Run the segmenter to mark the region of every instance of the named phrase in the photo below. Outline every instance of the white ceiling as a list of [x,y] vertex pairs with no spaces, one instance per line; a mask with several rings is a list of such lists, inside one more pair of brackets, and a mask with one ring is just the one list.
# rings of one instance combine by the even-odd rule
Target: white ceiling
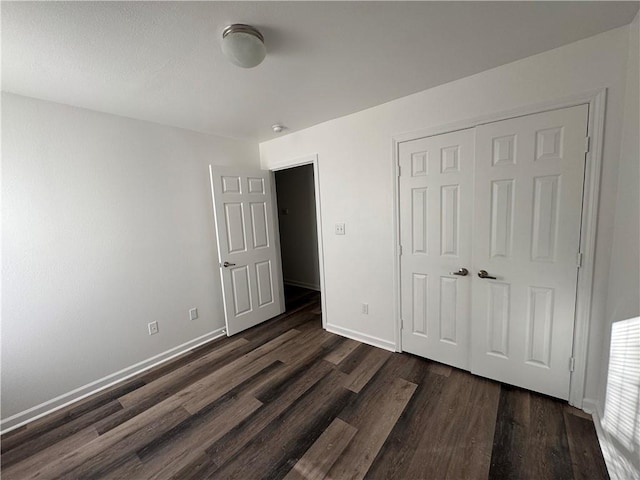
[[[569,43],[631,22],[638,8],[639,2],[595,2],[2,2],[2,87],[5,91],[224,136],[264,140],[275,137],[269,126],[280,121],[294,131]],[[220,52],[219,39],[223,28],[229,23],[249,23],[263,32],[268,53],[264,63],[253,69],[241,69],[226,61]]]

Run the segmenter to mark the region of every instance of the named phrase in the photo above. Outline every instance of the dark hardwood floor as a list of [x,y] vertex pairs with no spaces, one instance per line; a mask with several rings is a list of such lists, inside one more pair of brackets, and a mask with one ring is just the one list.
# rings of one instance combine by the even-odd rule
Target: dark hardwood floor
[[192,479],[373,479],[593,479],[608,478],[590,417],[560,401],[484,379],[412,355],[391,353],[321,330],[319,294],[292,289],[286,314],[234,337],[217,340],[123,383],[2,436],[2,479],[136,479],[159,478]]

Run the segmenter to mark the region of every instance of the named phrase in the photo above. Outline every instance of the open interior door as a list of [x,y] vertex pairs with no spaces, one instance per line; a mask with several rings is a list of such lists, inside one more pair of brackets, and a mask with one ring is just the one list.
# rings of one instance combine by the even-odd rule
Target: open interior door
[[276,241],[277,229],[273,212],[272,180],[270,171],[253,170],[231,167],[210,166],[210,172],[218,249],[227,333],[230,336],[278,315],[284,311],[280,254]]

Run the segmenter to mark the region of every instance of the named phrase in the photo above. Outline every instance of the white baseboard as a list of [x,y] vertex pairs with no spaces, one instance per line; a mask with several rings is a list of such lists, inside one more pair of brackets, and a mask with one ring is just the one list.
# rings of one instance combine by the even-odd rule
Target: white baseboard
[[320,285],[317,285],[309,283],[292,280],[286,279],[284,279],[283,282],[284,284],[294,286],[305,288],[317,291],[320,291]]
[[394,352],[396,351],[394,342],[390,342],[386,340],[371,336],[349,329],[341,327],[328,323],[327,322],[326,329],[327,331],[370,345]]
[[89,396],[97,393],[118,383],[141,373],[215,339],[225,335],[224,326],[152,357],[66,393],[4,419],[0,422],[0,435],[8,432],[72,404]]
[[589,414],[593,416],[594,412],[598,410],[597,402],[595,400],[587,398],[584,398],[582,402],[582,409],[584,412]]
[[608,432],[602,428],[601,419],[602,417],[599,412],[596,402],[588,399],[585,399],[582,404],[585,405],[585,411],[587,411],[587,404],[591,411],[589,412],[592,416],[597,436],[607,468],[611,480],[619,480],[613,469],[611,463],[612,459],[611,442]]
[[587,406],[592,409],[591,413],[599,442],[603,455],[609,476],[611,480],[628,480],[632,478],[640,478],[640,472],[633,464],[630,458],[625,458],[624,454],[616,448],[616,445],[607,429],[603,427],[602,423],[603,413],[597,402],[589,399],[584,399],[585,411],[587,411]]

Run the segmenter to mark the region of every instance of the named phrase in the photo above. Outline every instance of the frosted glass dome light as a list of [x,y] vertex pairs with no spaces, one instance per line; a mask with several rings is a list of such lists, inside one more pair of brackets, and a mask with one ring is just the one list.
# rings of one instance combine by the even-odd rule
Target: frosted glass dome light
[[245,68],[252,68],[260,64],[264,59],[266,55],[266,50],[262,34],[255,28],[251,26],[242,24],[234,24],[228,26],[223,30],[222,37],[222,50],[224,54],[231,62],[240,67]]

